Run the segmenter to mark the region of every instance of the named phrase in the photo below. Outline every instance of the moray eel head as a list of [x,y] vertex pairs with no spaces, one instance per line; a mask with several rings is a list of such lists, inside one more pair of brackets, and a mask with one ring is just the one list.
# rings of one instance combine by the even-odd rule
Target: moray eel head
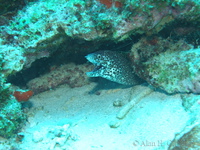
[[86,75],[90,77],[97,77],[101,76],[106,68],[106,63],[105,65],[106,57],[102,54],[104,54],[103,51],[99,51],[99,52],[89,54],[86,56],[85,56],[87,60],[94,64],[95,68],[90,72],[87,72]]
[[130,85],[134,85],[136,82],[136,77],[130,64],[130,63],[123,54],[114,51],[110,51],[104,50],[106,51],[100,51],[93,53],[89,54],[86,56],[85,56],[87,60],[94,64],[95,68],[91,72],[87,72],[86,75],[89,77],[102,77],[107,79],[121,84]]

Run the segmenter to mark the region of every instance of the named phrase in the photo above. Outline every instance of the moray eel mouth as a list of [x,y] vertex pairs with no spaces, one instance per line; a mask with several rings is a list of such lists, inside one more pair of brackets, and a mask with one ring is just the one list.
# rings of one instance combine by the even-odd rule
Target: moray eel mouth
[[102,70],[103,66],[98,64],[99,65],[95,64],[92,64],[94,65],[94,69],[89,72],[86,72],[86,75],[89,77],[98,77],[99,76],[98,73],[99,72]]
[[100,65],[94,64],[94,69],[90,72],[94,72],[101,69],[102,67],[102,65]]
[[92,71],[88,72],[86,72],[86,75],[90,77],[97,77],[96,73],[102,69],[103,68],[102,64],[97,62],[94,58],[93,54],[88,54],[90,55],[85,56],[86,59],[94,65],[94,69]]

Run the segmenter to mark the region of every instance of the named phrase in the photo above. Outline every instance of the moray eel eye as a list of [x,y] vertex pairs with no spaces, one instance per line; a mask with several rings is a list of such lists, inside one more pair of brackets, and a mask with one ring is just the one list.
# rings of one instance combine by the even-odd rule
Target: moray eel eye
[[101,55],[99,53],[97,56],[97,59],[101,59]]

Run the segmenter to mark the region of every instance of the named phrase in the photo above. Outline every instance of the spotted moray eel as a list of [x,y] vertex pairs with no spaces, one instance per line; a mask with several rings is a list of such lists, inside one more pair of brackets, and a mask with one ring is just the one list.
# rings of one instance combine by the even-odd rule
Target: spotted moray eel
[[103,51],[99,51],[89,54],[86,56],[85,56],[88,61],[95,65],[95,69],[90,72],[88,72],[85,74],[89,77],[100,77],[105,78],[112,81],[122,84],[127,85],[134,85],[138,83],[138,79],[134,73],[129,61],[128,60],[124,55],[115,51],[110,51],[107,50]]

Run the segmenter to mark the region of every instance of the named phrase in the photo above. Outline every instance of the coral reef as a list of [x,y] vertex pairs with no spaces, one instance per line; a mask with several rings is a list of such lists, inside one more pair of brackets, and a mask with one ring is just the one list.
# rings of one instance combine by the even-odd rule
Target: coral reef
[[[87,41],[95,41],[114,40],[119,41],[128,38],[131,34],[152,32],[158,32],[163,28],[165,24],[177,19],[181,19],[182,18],[189,21],[199,21],[197,20],[199,9],[199,4],[195,1],[188,1],[184,0],[180,1],[175,1],[169,0],[158,2],[144,0],[142,1],[115,1],[121,3],[123,7],[110,7],[108,8],[103,4],[98,1],[71,0],[67,1],[63,0],[51,0],[47,1],[40,1],[31,4],[19,11],[17,15],[11,20],[7,26],[1,26],[0,32],[2,33],[0,37],[1,44],[6,51],[10,51],[14,48],[18,50],[22,50],[19,55],[31,54],[40,53],[47,53],[51,54],[57,50],[59,45],[67,40],[69,37],[83,39]],[[8,73],[13,71],[16,68],[10,67]],[[21,65],[26,64],[25,60]],[[42,58],[37,56],[35,59]]]
[[10,89],[10,84],[6,84],[4,80],[5,79],[2,79],[1,75],[0,78],[0,103],[4,102],[5,100],[10,99],[10,92],[11,94],[9,87]]
[[[131,35],[139,33],[152,33],[160,31],[164,26],[166,24],[176,19],[183,19],[186,21],[193,21],[198,22],[199,4],[194,1],[188,1],[184,0],[180,1],[176,1],[168,0],[160,2],[148,1],[145,0],[141,1],[116,1],[111,4],[109,0],[99,1],[95,1],[71,0],[67,1],[63,0],[51,0],[47,1],[39,1],[36,3],[31,3],[23,9],[18,11],[17,15],[6,25],[2,25],[0,29],[1,34],[0,37],[0,46],[1,50],[0,55],[2,55],[3,61],[2,69],[1,73],[3,73],[5,78],[9,75],[20,70],[25,67],[30,67],[32,62],[43,57],[48,57],[61,48],[63,53],[67,53],[69,51],[73,51],[77,53],[73,48],[69,49],[69,46],[61,47],[59,45],[71,45],[70,40],[72,38],[76,38],[78,42],[93,41],[94,44],[87,45],[88,49],[83,47],[83,50],[93,51],[98,48],[100,42],[107,40],[111,40],[118,41],[126,39]],[[95,45],[94,49],[91,48]]]
[[70,64],[63,65],[59,67],[54,67],[51,72],[40,77],[36,78],[32,80],[27,83],[28,88],[32,90],[35,94],[48,90],[55,88],[59,85],[63,84],[67,84],[71,87],[79,87],[89,83],[89,79],[85,74],[88,70],[92,69],[92,65],[87,64],[79,65],[75,65],[74,63],[70,63]]
[[[134,66],[136,66],[136,71],[140,69],[138,65],[139,65],[147,61],[155,56],[157,56],[167,51],[182,51],[187,50],[193,48],[193,46],[188,44],[188,43],[181,39],[182,40],[174,41],[173,39],[169,38],[166,39],[158,36],[146,36],[148,37],[143,37],[136,43],[132,46],[129,56],[132,62],[134,68]],[[138,67],[137,69],[137,65]]]
[[8,100],[7,100],[2,103],[1,101],[0,104],[0,136],[7,138],[9,138],[15,135],[20,128],[22,124],[25,120],[25,117],[21,109],[21,105],[13,98],[12,98]]
[[1,64],[2,62],[1,66],[2,70],[1,68],[1,73],[6,77],[10,74],[21,70],[22,69],[24,64],[26,60],[26,59],[23,55],[23,49],[19,47],[2,45],[0,43],[0,49],[1,49],[0,53],[0,57],[2,57],[3,58]]
[[191,50],[179,51],[167,51],[161,54],[150,59],[146,62],[142,63],[144,64],[139,67],[143,68],[137,72],[138,75],[154,86],[164,90],[165,91],[169,93],[182,92],[187,92],[200,93],[200,83],[199,85],[200,79],[199,71],[200,59],[199,61],[200,53],[200,49],[189,49]]
[[[6,83],[5,76],[5,75],[1,73],[0,76],[0,103],[1,103],[7,99],[10,99],[10,89],[9,91],[10,84]],[[3,57],[0,52],[0,72],[2,72],[3,61]]]
[[169,39],[163,39],[159,37],[155,37],[148,39],[149,38],[144,38],[134,45],[133,44],[132,50],[129,56],[132,61],[133,67],[137,75],[142,78],[155,87],[157,87],[169,93],[183,92],[187,92],[200,93],[198,65],[199,61],[199,49],[192,49],[192,46],[188,44],[182,40],[175,42]]
[[[13,136],[17,131],[20,127],[20,125],[25,119],[21,109],[21,105],[11,96],[10,84],[6,82],[4,75],[5,74],[0,74],[0,136],[8,138]],[[2,71],[2,67],[3,63],[1,55],[0,56],[0,72]]]
[[[11,90],[11,84],[7,83],[6,82],[6,75],[8,74],[3,74],[4,70],[9,68],[9,66],[5,66],[5,62],[8,61],[6,65],[10,64],[9,65],[17,70],[20,68],[17,63],[15,65],[12,59],[12,55],[8,58],[9,55],[4,56],[3,53],[4,51],[5,50],[1,49],[0,54],[0,73],[1,71],[0,78],[0,136],[7,138],[9,138],[13,136],[20,128],[20,124],[25,120],[25,118],[23,114],[21,109],[21,105],[11,96],[12,91]],[[16,56],[18,51],[16,49],[15,54]],[[9,52],[5,52],[4,54],[7,53],[11,53]],[[16,58],[16,63],[18,59],[18,58]],[[19,57],[20,60],[20,55]]]

